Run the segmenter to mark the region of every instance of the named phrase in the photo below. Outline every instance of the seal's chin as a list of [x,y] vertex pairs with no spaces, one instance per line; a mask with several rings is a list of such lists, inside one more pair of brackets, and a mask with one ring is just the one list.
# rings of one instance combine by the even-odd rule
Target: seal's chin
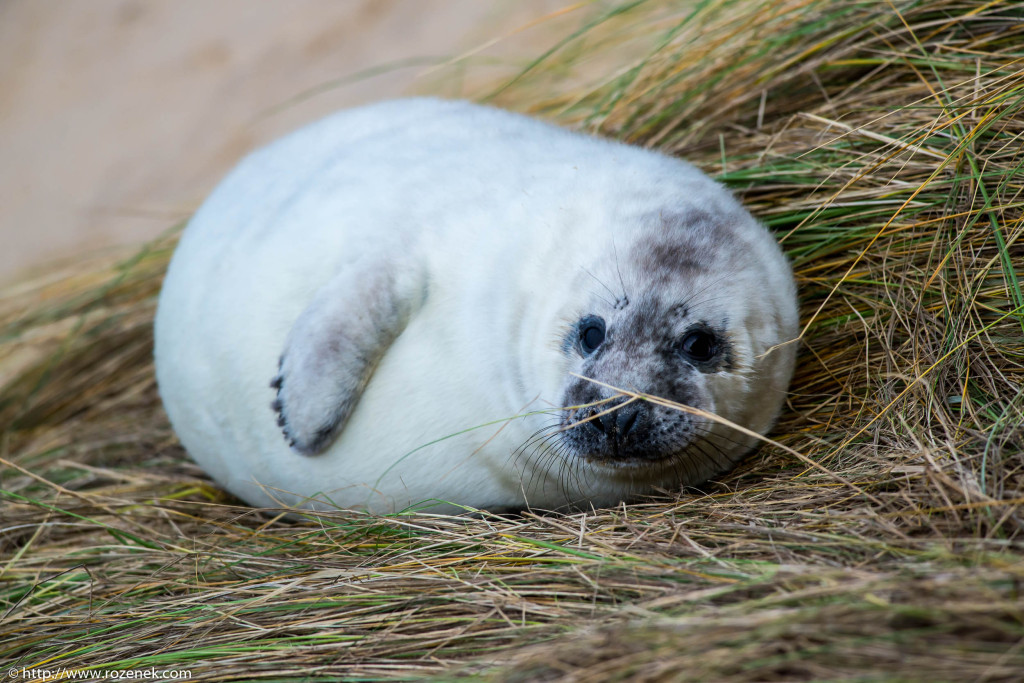
[[652,475],[673,467],[673,464],[680,460],[685,452],[685,448],[676,451],[664,453],[651,453],[641,457],[608,457],[603,454],[579,454],[579,458],[595,469],[613,472],[644,472]]

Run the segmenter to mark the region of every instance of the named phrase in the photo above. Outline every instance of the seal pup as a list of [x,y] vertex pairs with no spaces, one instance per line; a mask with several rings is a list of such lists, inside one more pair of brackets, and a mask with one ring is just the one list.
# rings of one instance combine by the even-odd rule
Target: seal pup
[[226,489],[254,506],[351,507],[386,513],[421,504],[437,511],[612,504],[656,488],[697,484],[733,466],[757,441],[705,418],[618,394],[614,387],[678,401],[764,434],[780,412],[793,364],[796,324],[795,289],[789,265],[771,235],[721,186],[688,163],[653,152],[569,131],[510,112],[458,101],[408,98],[336,113],[249,155],[214,191],[186,228],[166,274],[155,322],[155,360],[159,390],[174,429],[191,456]]

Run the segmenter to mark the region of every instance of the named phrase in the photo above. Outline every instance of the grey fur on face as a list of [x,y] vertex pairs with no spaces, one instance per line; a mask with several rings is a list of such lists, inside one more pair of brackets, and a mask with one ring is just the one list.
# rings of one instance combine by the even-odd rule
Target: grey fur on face
[[[664,399],[687,406],[713,411],[714,405],[705,378],[735,369],[728,318],[710,319],[703,316],[707,300],[716,294],[706,285],[699,285],[731,259],[731,230],[704,211],[693,212],[656,217],[659,224],[645,240],[638,241],[627,255],[627,271],[643,274],[635,279],[636,292],[624,291],[617,301],[628,305],[602,306],[604,316],[588,312],[569,332],[563,348],[580,356],[578,375],[568,380],[562,396],[559,441],[573,457],[613,467],[626,467],[684,459],[714,459],[715,454],[697,443],[708,429],[704,418],[639,398],[626,398],[617,389]],[[581,343],[588,321],[599,321],[604,331],[600,344]],[[722,470],[728,463],[712,465]]]
[[[579,377],[572,377],[563,392],[562,441],[579,457],[602,461],[612,464],[667,459],[682,453],[695,438],[695,418],[687,413],[640,400],[626,401],[614,388],[658,397],[686,405],[696,406],[707,402],[695,378],[701,373],[716,372],[729,364],[728,344],[723,330],[713,330],[705,321],[689,321],[684,303],[667,304],[658,297],[647,294],[609,321],[605,339],[589,357],[583,359]],[[686,356],[683,342],[693,333],[711,335],[719,347],[709,360],[702,362]]]

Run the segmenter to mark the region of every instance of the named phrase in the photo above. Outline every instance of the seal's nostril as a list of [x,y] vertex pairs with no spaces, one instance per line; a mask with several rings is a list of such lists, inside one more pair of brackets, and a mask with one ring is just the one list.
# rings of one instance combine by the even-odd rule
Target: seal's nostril
[[602,416],[599,416],[598,411],[592,408],[587,411],[585,418],[586,420],[586,424],[604,435],[605,432],[605,426],[602,421]]
[[637,420],[639,413],[639,408],[632,406],[626,406],[616,411],[616,423],[618,435],[620,439],[624,438],[634,426]]

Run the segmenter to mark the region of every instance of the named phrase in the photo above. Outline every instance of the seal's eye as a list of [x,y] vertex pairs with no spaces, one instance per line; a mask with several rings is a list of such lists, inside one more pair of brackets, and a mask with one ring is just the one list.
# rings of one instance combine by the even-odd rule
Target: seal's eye
[[581,320],[578,326],[579,332],[579,346],[583,355],[591,355],[604,340],[605,336],[605,323],[602,318],[595,316],[587,316]]
[[691,359],[698,362],[708,362],[718,353],[718,344],[713,334],[704,330],[696,330],[690,332],[683,340],[680,346],[682,353]]

